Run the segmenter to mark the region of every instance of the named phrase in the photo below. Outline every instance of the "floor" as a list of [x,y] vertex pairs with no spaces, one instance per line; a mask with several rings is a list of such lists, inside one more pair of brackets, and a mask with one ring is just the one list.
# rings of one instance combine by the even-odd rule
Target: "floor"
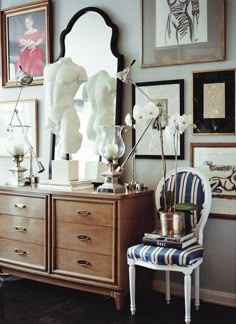
[[[137,312],[135,316],[131,316],[129,312],[129,297],[125,302],[125,307],[123,311],[117,311],[113,299],[99,295],[50,285],[27,280],[19,280],[9,284],[5,291],[5,320],[0,322],[6,324],[72,324],[158,324],[184,324],[184,304],[182,298],[173,297],[170,304],[166,305],[163,295],[155,292],[149,293],[137,292]],[[236,324],[236,309],[202,302],[198,312],[192,306],[192,320],[191,324]]]

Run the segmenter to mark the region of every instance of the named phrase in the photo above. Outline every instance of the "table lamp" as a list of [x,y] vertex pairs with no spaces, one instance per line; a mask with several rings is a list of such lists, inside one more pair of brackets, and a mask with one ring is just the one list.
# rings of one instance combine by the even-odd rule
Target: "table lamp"
[[[16,85],[20,86],[20,90],[8,128],[9,134],[7,148],[8,153],[13,156],[13,160],[16,164],[16,166],[9,169],[13,174],[7,182],[8,185],[17,186],[23,186],[26,184],[30,184],[34,183],[34,180],[32,162],[33,158],[35,158],[37,171],[39,173],[44,171],[45,169],[40,161],[38,161],[37,157],[29,140],[27,135],[30,125],[23,125],[18,114],[17,108],[20,98],[23,87],[28,85],[32,83],[33,77],[22,70],[21,66],[19,66],[20,70],[17,74],[16,81]],[[30,174],[28,178],[24,178],[24,172],[28,170],[20,165],[24,158],[24,155],[29,151],[30,153]],[[13,120],[16,115],[18,125],[13,124]]]

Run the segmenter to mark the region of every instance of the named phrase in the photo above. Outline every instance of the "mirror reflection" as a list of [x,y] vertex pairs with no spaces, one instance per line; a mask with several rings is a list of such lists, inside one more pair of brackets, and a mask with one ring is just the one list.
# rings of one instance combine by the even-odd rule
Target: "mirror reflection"
[[[91,7],[83,11],[79,11],[69,22],[66,30],[62,32],[61,39],[61,52],[59,60],[63,57],[67,58],[71,58],[74,63],[84,68],[87,75],[87,81],[80,86],[74,98],[74,105],[80,121],[80,127],[79,131],[83,137],[81,146],[77,153],[69,155],[69,158],[79,160],[80,171],[79,171],[80,177],[84,178],[85,166],[85,161],[100,161],[101,159],[98,152],[97,145],[99,138],[99,125],[113,125],[119,123],[116,116],[120,116],[121,95],[122,86],[116,76],[117,71],[123,68],[123,57],[117,51],[117,27],[111,23],[110,19],[104,12],[97,8]],[[57,138],[54,148],[54,158],[57,159],[63,158],[60,149],[60,142]]]

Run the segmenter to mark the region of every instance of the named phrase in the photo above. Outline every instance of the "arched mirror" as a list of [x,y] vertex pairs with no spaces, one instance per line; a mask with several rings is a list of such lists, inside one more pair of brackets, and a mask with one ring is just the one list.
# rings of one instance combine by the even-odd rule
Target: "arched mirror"
[[[84,68],[87,74],[87,82],[83,83],[80,87],[74,98],[74,105],[80,120],[80,131],[83,136],[82,144],[77,153],[71,155],[67,154],[65,158],[79,160],[80,169],[79,174],[83,178],[85,161],[99,161],[100,157],[96,149],[97,131],[99,125],[110,124],[120,124],[121,120],[122,90],[122,82],[116,78],[116,73],[123,69],[123,55],[119,54],[117,49],[118,35],[118,28],[112,22],[108,15],[100,9],[95,7],[86,7],[79,11],[72,17],[67,26],[62,32],[60,36],[60,53],[57,61],[63,58],[71,58],[73,62]],[[52,134],[51,156],[51,160],[63,158],[58,150],[59,142],[56,136]]]

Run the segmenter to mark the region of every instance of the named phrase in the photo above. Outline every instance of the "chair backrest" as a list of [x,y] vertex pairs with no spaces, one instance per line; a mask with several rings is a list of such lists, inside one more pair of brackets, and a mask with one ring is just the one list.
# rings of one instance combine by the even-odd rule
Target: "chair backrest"
[[[181,203],[188,202],[196,204],[199,209],[191,213],[185,213],[185,226],[187,229],[191,228],[195,228],[196,235],[198,236],[198,242],[202,245],[203,237],[203,229],[205,225],[210,212],[212,197],[211,188],[209,180],[205,174],[198,170],[194,168],[188,167],[181,167],[177,169],[176,194],[176,202]],[[164,184],[164,178],[162,178],[157,187],[155,198],[157,211],[162,207],[163,207],[161,203],[163,200],[163,196],[164,188],[166,192],[170,190],[174,193],[175,179],[175,170],[172,170],[167,173],[165,187]]]

